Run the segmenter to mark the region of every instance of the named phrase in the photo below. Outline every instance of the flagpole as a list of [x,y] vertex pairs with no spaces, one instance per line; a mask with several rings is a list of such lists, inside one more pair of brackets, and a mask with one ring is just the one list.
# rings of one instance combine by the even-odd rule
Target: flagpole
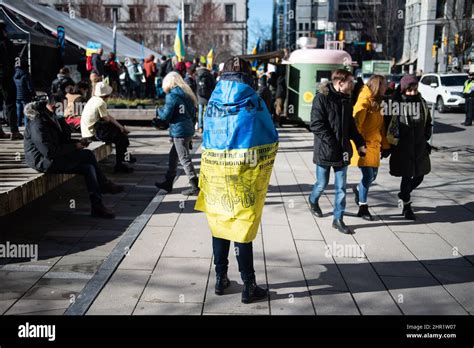
[[181,10],[182,17],[181,15],[182,27],[182,40],[184,46],[185,40],[184,41],[185,33],[184,35],[185,30],[185,21],[184,19],[185,15],[184,4],[184,0],[181,1],[181,6],[182,12]]

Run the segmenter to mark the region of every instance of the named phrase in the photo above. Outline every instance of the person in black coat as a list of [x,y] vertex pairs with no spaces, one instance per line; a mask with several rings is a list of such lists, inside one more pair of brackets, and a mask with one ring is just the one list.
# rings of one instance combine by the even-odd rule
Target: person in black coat
[[70,72],[68,68],[64,67],[60,69],[56,79],[52,81],[51,90],[51,95],[59,94],[64,100],[66,93],[66,87],[75,85],[75,83],[70,76]]
[[[21,140],[23,138],[18,128],[18,123],[16,109],[16,88],[13,79],[16,61],[16,59],[19,59],[16,54],[16,49],[14,45],[7,36],[4,20],[0,20],[0,89],[1,99],[5,101],[7,119],[10,127],[11,132],[10,139],[13,140]],[[0,126],[0,138],[9,138],[3,131]]]
[[62,102],[62,97],[58,95],[53,95],[48,102],[35,102],[27,104],[25,108],[25,113],[29,120],[25,129],[24,145],[26,165],[42,173],[63,173],[84,175],[91,202],[91,215],[103,218],[115,218],[114,213],[102,204],[102,193],[118,193],[123,191],[123,187],[114,184],[107,179],[99,167],[93,152],[85,149],[89,143],[82,141],[72,140],[69,128],[62,118],[58,119],[55,115],[56,109]]
[[[430,158],[431,148],[428,142],[432,134],[432,121],[428,106],[424,100],[418,92],[418,81],[416,76],[408,75],[403,77],[400,83],[400,90],[394,95],[394,101],[400,103],[400,110],[404,110],[398,118],[398,145],[391,145],[390,170],[390,175],[401,178],[400,192],[398,194],[399,199],[403,202],[403,208],[402,213],[408,221],[416,219],[411,206],[411,192],[421,184],[424,178],[431,170]],[[406,109],[403,105],[407,105]]]
[[310,129],[314,134],[314,152],[313,161],[316,165],[316,175],[317,179],[309,199],[313,214],[322,218],[322,212],[319,206],[318,201],[328,184],[331,166],[335,174],[335,196],[333,228],[347,235],[354,233],[342,222],[346,203],[346,191],[347,169],[353,154],[350,140],[354,140],[360,156],[365,156],[366,149],[364,140],[357,130],[352,114],[353,109],[350,95],[352,91],[354,81],[353,76],[349,71],[340,69],[332,73],[332,83],[320,86],[321,90],[313,100]]
[[16,102],[18,122],[19,128],[24,118],[24,123],[26,126],[27,119],[24,115],[24,109],[25,105],[31,101],[35,95],[35,92],[31,78],[31,77],[28,71],[28,67],[24,63],[22,66],[18,66],[15,71],[14,80],[16,87]]
[[264,75],[259,78],[258,83],[258,87],[257,94],[262,98],[266,105],[271,115],[272,113],[273,115],[272,100],[272,95],[267,83],[267,77]]

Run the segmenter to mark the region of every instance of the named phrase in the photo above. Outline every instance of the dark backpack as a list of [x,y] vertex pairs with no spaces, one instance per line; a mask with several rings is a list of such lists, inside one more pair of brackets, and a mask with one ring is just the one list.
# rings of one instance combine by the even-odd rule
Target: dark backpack
[[211,96],[214,86],[213,78],[210,74],[210,73],[203,73],[205,74],[198,75],[197,84],[197,90],[198,96],[205,99],[209,99]]

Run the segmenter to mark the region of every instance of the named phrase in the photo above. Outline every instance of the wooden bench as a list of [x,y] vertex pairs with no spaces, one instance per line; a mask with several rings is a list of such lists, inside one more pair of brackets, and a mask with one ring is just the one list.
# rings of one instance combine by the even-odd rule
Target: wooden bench
[[[28,167],[25,163],[23,141],[12,141],[0,139],[0,216],[4,216],[13,212],[72,178],[76,175],[74,174],[48,174],[40,173],[35,170]],[[112,147],[101,142],[92,142],[88,148],[93,151],[98,161],[105,159],[112,151]]]

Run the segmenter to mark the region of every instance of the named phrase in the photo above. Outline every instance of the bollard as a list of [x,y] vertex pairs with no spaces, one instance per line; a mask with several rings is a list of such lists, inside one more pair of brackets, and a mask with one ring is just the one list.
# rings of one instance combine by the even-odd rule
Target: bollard
[[428,143],[433,147],[434,128],[435,119],[436,107],[436,103],[432,103],[431,117],[432,119],[432,131],[431,136]]

